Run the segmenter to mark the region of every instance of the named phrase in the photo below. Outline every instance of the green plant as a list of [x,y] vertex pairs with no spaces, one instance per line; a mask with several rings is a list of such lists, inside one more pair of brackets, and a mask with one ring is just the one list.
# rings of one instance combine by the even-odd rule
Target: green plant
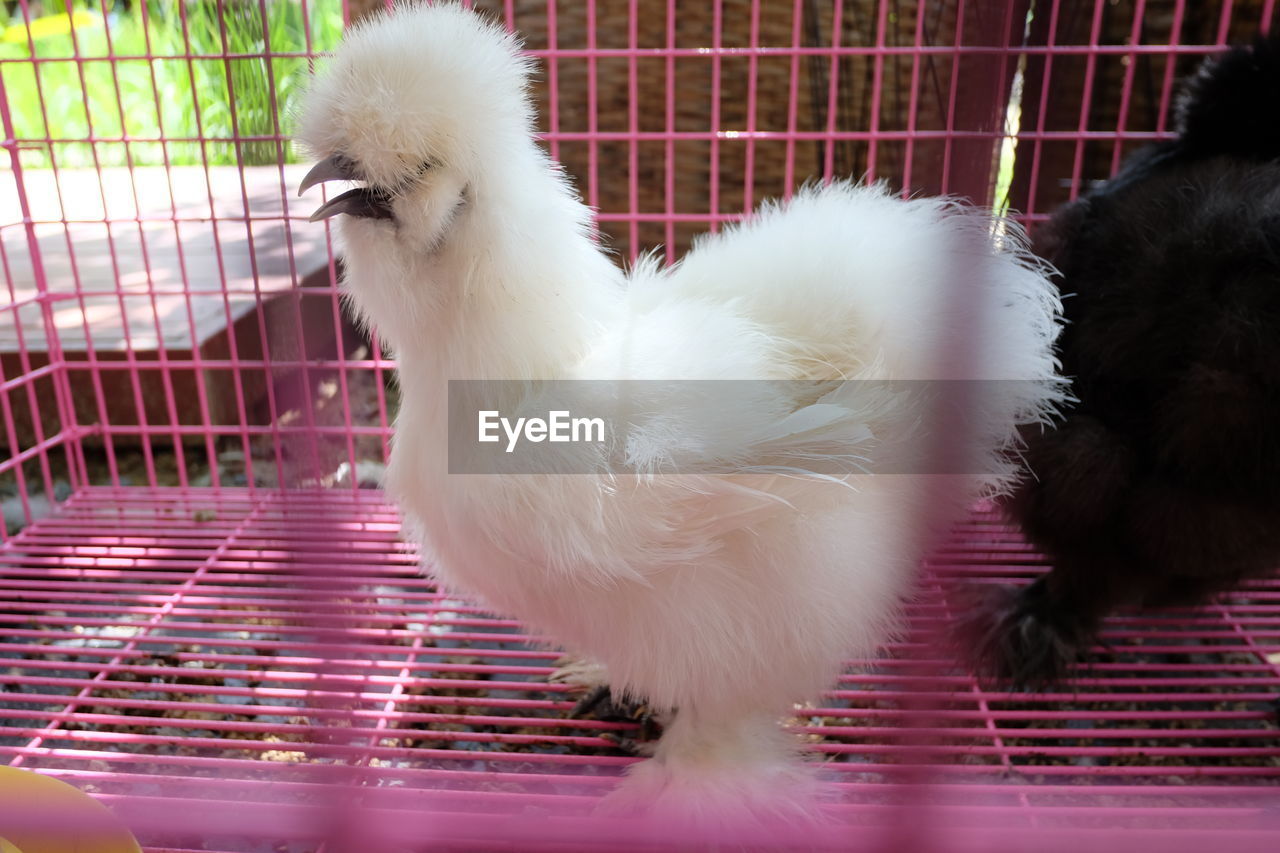
[[342,28],[340,0],[150,0],[125,7],[91,0],[67,1],[55,14],[36,17],[33,8],[25,15],[20,7],[13,12],[0,45],[0,73],[25,167],[63,166],[158,165],[168,161],[175,165],[263,164],[292,159],[288,144],[279,140],[289,132],[288,119],[309,73],[306,54],[330,50],[338,43]]

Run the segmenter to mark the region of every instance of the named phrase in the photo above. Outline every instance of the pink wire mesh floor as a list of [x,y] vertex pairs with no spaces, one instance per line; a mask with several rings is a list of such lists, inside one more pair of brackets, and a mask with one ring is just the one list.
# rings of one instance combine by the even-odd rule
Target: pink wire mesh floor
[[[342,315],[328,233],[293,196],[300,166],[288,148],[287,91],[310,57],[330,49],[350,8],[336,0],[203,3],[217,13],[203,32],[197,3],[136,5],[155,27],[142,42],[89,23],[37,46],[37,8],[20,0],[0,62],[4,200],[0,204],[0,438],[10,453],[0,463],[0,760],[74,782],[128,819],[148,850],[375,850],[375,828],[394,849],[609,849],[648,844],[643,827],[598,826],[585,816],[631,758],[616,743],[638,731],[635,720],[569,719],[573,698],[544,680],[558,657],[506,622],[436,593],[399,537],[399,517],[374,488],[397,404],[389,360]],[[679,5],[670,0],[491,0],[480,4],[522,32],[546,71],[536,91],[547,146],[567,165],[623,259],[660,244],[673,260],[700,234],[811,178],[866,174],[909,192],[950,192],[1013,207],[1032,227],[1143,143],[1167,135],[1176,83],[1203,56],[1272,24],[1274,0],[1193,4],[1180,0],[947,0],[723,0]],[[797,709],[794,724],[838,786],[826,846],[899,849],[1275,849],[1280,808],[1280,580],[1253,585],[1197,612],[1117,616],[1071,691],[1034,696],[984,692],[940,645],[964,584],[1025,580],[1043,564],[1010,527],[980,510],[927,566],[906,636],[877,661],[857,661],[818,707]],[[71,5],[105,19],[115,6],[98,0]],[[83,103],[80,123],[59,123],[67,104]]]
[[[535,646],[517,625],[441,596],[418,574],[415,555],[399,540],[397,514],[374,491],[293,493],[90,488],[17,537],[0,557],[4,672],[0,676],[0,753],[6,762],[71,780],[118,808],[156,849],[273,849],[269,843],[321,841],[329,827],[307,815],[328,786],[361,786],[393,794],[377,808],[415,815],[554,814],[568,833],[631,760],[609,738],[635,735],[636,724],[567,718],[573,699],[545,681],[557,654]],[[1005,524],[979,512],[936,557],[909,612],[911,632],[879,661],[857,661],[818,707],[798,709],[795,724],[839,788],[829,812],[845,832],[896,823],[926,807],[938,821],[1011,832],[1049,828],[1216,830],[1225,849],[1247,849],[1265,838],[1280,768],[1274,701],[1280,693],[1280,581],[1258,584],[1200,612],[1115,618],[1073,692],[1029,696],[985,691],[934,646],[921,641],[954,616],[948,595],[961,583],[1021,579],[1041,569],[1041,560]],[[424,828],[432,838],[463,830],[438,820]],[[229,814],[245,833],[226,831]],[[483,839],[487,823],[470,829]]]

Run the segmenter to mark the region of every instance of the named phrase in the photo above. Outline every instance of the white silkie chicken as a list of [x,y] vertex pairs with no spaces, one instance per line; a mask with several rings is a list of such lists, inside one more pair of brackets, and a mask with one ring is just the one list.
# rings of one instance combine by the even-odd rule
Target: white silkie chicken
[[[1059,305],[1042,269],[1025,253],[1017,228],[945,200],[893,198],[883,188],[836,183],[766,207],[749,223],[704,240],[673,270],[646,263],[627,275],[592,241],[591,213],[537,143],[526,85],[532,68],[512,35],[461,7],[412,5],[355,26],[313,84],[299,119],[301,141],[321,160],[301,188],[336,179],[360,183],[317,210],[316,219],[335,216],[350,297],[398,357],[402,398],[388,480],[440,583],[515,618],[602,667],[614,689],[674,713],[650,759],[634,766],[610,801],[622,809],[726,820],[810,809],[809,776],[778,719],[831,683],[847,656],[870,656],[887,637],[929,540],[979,496],[1000,491],[1016,476],[1010,457],[1019,424],[1043,418],[1059,397],[1053,352]],[[451,475],[447,385],[451,379],[527,381],[500,386],[505,408],[535,410],[543,379],[659,380],[605,450],[584,452],[589,474]],[[970,389],[962,428],[948,427],[964,462],[947,476],[920,467],[939,439],[917,393],[857,380],[1000,379]],[[682,380],[764,380],[719,400]]]

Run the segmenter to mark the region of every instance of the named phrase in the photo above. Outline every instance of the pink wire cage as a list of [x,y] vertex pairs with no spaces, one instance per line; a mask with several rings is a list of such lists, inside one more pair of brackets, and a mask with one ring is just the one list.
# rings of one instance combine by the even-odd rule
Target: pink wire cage
[[[6,153],[0,255],[8,299],[0,323],[0,414],[8,455],[0,464],[7,527],[0,531],[0,758],[83,787],[127,820],[147,850],[611,849],[663,843],[643,826],[599,826],[590,808],[631,758],[615,747],[636,721],[569,718],[573,698],[545,680],[557,657],[507,621],[435,591],[376,483],[395,411],[394,364],[344,315],[326,226],[306,222],[315,201],[293,198],[303,166],[289,148],[288,95],[353,11],[334,0],[37,5],[18,0],[0,57],[0,116]],[[1167,135],[1175,84],[1203,56],[1271,27],[1274,2],[1193,4],[1180,0],[832,0],[713,0],[696,6],[668,0],[505,0],[479,4],[525,34],[544,71],[537,89],[546,144],[569,168],[624,261],[659,243],[674,260],[691,239],[812,178],[865,175],[902,189],[1011,205],[1031,227],[1142,143]],[[1068,691],[1033,696],[985,691],[933,641],[954,616],[956,586],[1033,577],[1044,561],[991,511],[979,509],[927,564],[905,636],[875,661],[856,661],[818,706],[797,708],[794,724],[836,785],[830,825],[799,844],[896,849],[1127,847],[1275,849],[1280,761],[1274,703],[1280,692],[1280,581],[1258,582],[1193,613],[1124,615],[1109,621],[1104,645]]]

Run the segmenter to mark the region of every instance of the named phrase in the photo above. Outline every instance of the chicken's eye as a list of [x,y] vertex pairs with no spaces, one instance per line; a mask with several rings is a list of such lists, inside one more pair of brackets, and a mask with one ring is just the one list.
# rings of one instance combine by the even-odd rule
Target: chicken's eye
[[403,175],[389,191],[402,193],[408,192],[420,178],[439,164],[429,160],[420,162],[407,168]]

